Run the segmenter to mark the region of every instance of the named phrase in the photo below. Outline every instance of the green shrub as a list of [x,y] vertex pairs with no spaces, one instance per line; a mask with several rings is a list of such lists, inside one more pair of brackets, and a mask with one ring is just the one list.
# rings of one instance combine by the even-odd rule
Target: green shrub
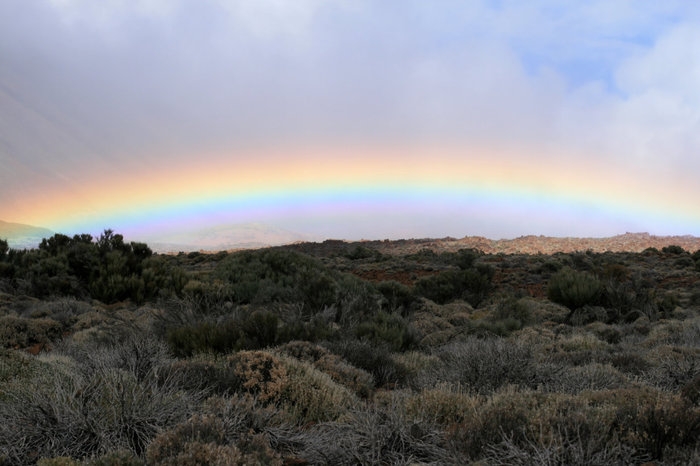
[[38,343],[48,343],[53,340],[60,338],[62,333],[62,327],[59,323],[52,319],[28,319],[9,315],[0,317],[0,341],[3,346],[9,348],[25,348]]
[[222,323],[204,322],[187,325],[180,327],[168,329],[166,335],[166,340],[172,352],[179,357],[187,357],[200,352],[208,352],[227,353],[241,348],[241,341],[242,333],[240,327],[236,321],[227,321]]
[[401,384],[406,382],[408,374],[408,369],[392,357],[388,349],[384,347],[371,345],[370,343],[351,339],[347,340],[328,342],[326,345],[330,351],[340,356],[354,366],[370,373],[373,377],[377,386],[380,387],[388,385]]
[[376,286],[378,290],[382,295],[384,299],[382,306],[383,309],[390,313],[398,311],[404,316],[408,314],[411,308],[416,301],[416,298],[413,294],[411,288],[398,282],[392,280],[379,282]]
[[459,298],[464,299],[472,305],[477,306],[484,300],[492,288],[491,279],[494,271],[487,266],[481,266],[474,269],[444,271],[438,274],[422,278],[416,282],[414,289],[416,294],[427,298],[439,304],[443,304]]
[[358,325],[355,330],[355,335],[361,339],[365,339],[376,344],[386,344],[393,351],[404,351],[409,349],[416,344],[418,339],[415,331],[399,315],[393,314],[388,314],[381,311],[374,316],[371,322],[364,322]]
[[686,252],[681,246],[675,245],[668,245],[670,246],[663,247],[661,251],[664,253],[677,255],[682,254]]
[[600,281],[588,272],[579,272],[567,267],[565,267],[550,278],[547,292],[549,299],[556,303],[564,305],[573,311],[586,305],[595,305],[599,302],[602,291],[602,285]]

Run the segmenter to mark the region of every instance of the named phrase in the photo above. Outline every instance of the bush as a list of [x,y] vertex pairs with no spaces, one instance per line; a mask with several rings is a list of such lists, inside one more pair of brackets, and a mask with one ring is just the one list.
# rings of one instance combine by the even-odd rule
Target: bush
[[421,376],[421,385],[427,388],[441,382],[446,382],[460,385],[475,393],[489,393],[506,384],[517,384],[531,387],[535,382],[534,360],[530,350],[522,344],[498,338],[488,339],[480,339],[471,335],[464,340],[445,345],[436,352],[442,363],[428,368]]
[[340,356],[354,366],[370,373],[374,379],[378,387],[401,384],[406,382],[408,374],[408,369],[392,358],[390,353],[386,347],[377,347],[365,342],[354,340],[341,340],[343,341],[331,342],[326,343],[326,347],[334,353]]
[[178,425],[172,429],[157,436],[149,446],[146,455],[148,465],[160,466],[233,465],[265,464],[281,466],[282,462],[279,454],[271,450],[268,442],[261,434],[248,439],[240,439],[237,445],[226,445],[227,441],[223,423],[220,419],[209,416],[194,416],[186,422]]
[[398,311],[404,317],[408,314],[411,308],[416,301],[416,298],[413,294],[411,288],[398,282],[392,280],[379,282],[376,286],[378,291],[382,294],[384,300],[382,304],[383,309],[390,313],[396,312]]
[[350,412],[343,422],[320,424],[313,427],[300,438],[302,445],[298,452],[300,458],[313,464],[459,464],[458,459],[446,448],[442,433],[427,422],[410,422],[402,412],[401,406],[393,406],[384,407],[372,407],[366,410]]
[[79,458],[90,457],[100,452],[118,449],[128,449],[138,455],[143,454],[149,441],[162,429],[185,419],[192,408],[196,397],[184,395],[171,384],[157,384],[154,377],[140,382],[131,374],[122,370],[104,369],[87,377],[71,374],[50,373],[33,381],[30,386],[13,387],[4,393],[5,399],[0,405],[0,447],[13,465],[33,464],[39,457],[49,457],[59,454]]
[[602,291],[602,285],[599,280],[587,272],[579,272],[567,267],[565,267],[550,278],[547,292],[549,299],[556,303],[564,305],[573,311],[586,305],[595,305],[599,303]]
[[231,285],[235,301],[242,304],[268,304],[277,302],[298,303],[306,310],[312,313],[316,313],[335,303],[337,286],[332,274],[313,258],[296,252],[274,249],[246,251],[230,255],[219,263],[213,276]]
[[486,297],[492,288],[491,281],[493,271],[486,267],[479,267],[478,269],[456,270],[450,270],[434,275],[422,278],[416,282],[414,289],[416,294],[427,298],[439,304],[444,304],[453,300],[460,298],[465,300],[475,307],[479,305]]
[[285,368],[287,377],[281,391],[279,399],[286,411],[290,413],[294,421],[303,423],[330,421],[335,421],[357,403],[355,396],[346,388],[336,383],[326,374],[316,369],[309,363],[282,355],[282,361]]
[[255,396],[261,401],[278,401],[284,389],[287,379],[287,369],[280,358],[268,352],[262,351],[242,351],[226,358],[226,368],[232,371],[232,374],[240,380],[240,389]]
[[364,398],[368,397],[374,386],[374,382],[371,374],[361,369],[355,368],[340,357],[330,352],[324,348],[307,342],[295,341],[277,348],[279,352],[310,363],[317,369],[331,377],[332,380],[348,388],[358,395]]
[[62,327],[59,323],[52,319],[28,319],[9,315],[0,317],[0,343],[7,348],[25,348],[37,344],[45,344],[60,337],[62,333]]
[[374,316],[371,322],[364,322],[358,325],[355,330],[355,334],[358,338],[367,340],[375,344],[386,344],[393,351],[404,351],[409,349],[415,345],[418,339],[415,331],[399,315],[389,314],[381,311]]
[[105,454],[94,459],[89,460],[83,463],[86,466],[144,466],[144,462],[130,451],[126,450],[117,450]]
[[675,245],[668,245],[670,246],[663,247],[661,251],[664,253],[677,255],[682,254],[686,252],[681,246]]

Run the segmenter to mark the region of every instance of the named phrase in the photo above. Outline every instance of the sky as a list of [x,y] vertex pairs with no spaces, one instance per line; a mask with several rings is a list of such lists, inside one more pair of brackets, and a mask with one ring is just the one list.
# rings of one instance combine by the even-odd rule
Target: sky
[[41,226],[69,234],[113,229],[135,239],[223,224],[261,223],[298,232],[312,238],[377,239],[480,235],[496,239],[525,235],[606,236],[627,232],[700,235],[700,3],[684,1],[610,0],[571,1],[447,0],[0,0],[0,220]]

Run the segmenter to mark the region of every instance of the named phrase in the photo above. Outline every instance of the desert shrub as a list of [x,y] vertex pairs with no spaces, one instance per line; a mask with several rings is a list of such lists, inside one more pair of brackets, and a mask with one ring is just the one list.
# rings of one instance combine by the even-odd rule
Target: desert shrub
[[149,446],[146,454],[147,464],[152,465],[164,466],[169,465],[177,466],[182,465],[238,465],[259,464],[282,465],[281,457],[270,449],[268,441],[260,434],[249,439],[242,439],[235,445],[227,445],[223,423],[220,419],[209,416],[193,416],[187,422],[180,424],[156,437]]
[[113,337],[106,341],[98,341],[86,343],[80,343],[70,342],[61,346],[53,354],[64,355],[75,361],[75,365],[83,375],[87,376],[105,369],[116,369],[123,370],[131,374],[139,381],[144,381],[155,375],[160,367],[170,362],[171,358],[167,346],[162,342],[141,331],[134,329],[132,333],[126,333]]
[[217,417],[222,423],[227,438],[236,440],[250,434],[267,433],[274,429],[283,429],[289,419],[289,415],[276,404],[263,403],[249,394],[234,394],[225,396],[213,396],[206,399],[201,408],[201,414]]
[[14,383],[23,384],[27,381],[37,376],[46,370],[46,365],[36,358],[31,356],[26,353],[15,350],[0,348],[0,399],[3,399],[3,392],[8,384]]
[[11,348],[15,347],[20,348],[25,348],[38,343],[47,343],[60,337],[62,333],[62,327],[59,323],[52,319],[28,319],[10,315],[0,317],[0,341],[4,347]]
[[512,437],[518,442],[522,441],[525,437],[530,416],[530,410],[515,397],[497,402],[490,400],[479,410],[466,417],[460,422],[450,425],[447,429],[448,441],[453,448],[473,459],[479,458],[487,445],[498,442],[505,435]]
[[450,301],[460,298],[465,300],[474,306],[478,306],[486,297],[492,288],[491,279],[493,275],[493,270],[485,266],[474,269],[445,271],[438,274],[422,278],[415,283],[414,289],[415,293],[440,304],[444,304]]
[[519,343],[498,338],[488,339],[481,339],[471,336],[462,341],[451,343],[439,348],[436,353],[442,363],[429,368],[421,375],[422,386],[427,387],[433,386],[439,382],[447,382],[461,385],[471,392],[478,393],[488,393],[505,384],[517,384],[529,386],[535,383],[534,376],[534,360],[529,348]]
[[358,395],[364,398],[368,397],[374,386],[374,382],[371,374],[364,370],[356,368],[349,364],[339,356],[332,353],[324,348],[307,342],[295,341],[277,348],[277,351],[310,363],[317,369],[331,377],[332,380],[348,388]]
[[612,366],[598,363],[590,363],[580,366],[568,368],[557,372],[553,380],[549,380],[547,384],[547,389],[553,391],[563,393],[575,394],[585,390],[601,390],[623,388],[629,383],[627,377]]
[[526,299],[518,299],[512,296],[508,296],[498,302],[495,311],[492,316],[493,320],[498,320],[513,319],[519,322],[521,328],[531,321],[533,312],[532,309],[533,306],[531,302]]
[[628,351],[618,353],[614,353],[605,360],[621,372],[636,376],[640,375],[649,370],[650,366],[648,361],[636,352]]
[[204,444],[210,443],[221,444],[225,442],[226,438],[223,424],[221,420],[212,416],[199,416],[195,415],[183,423],[177,425],[171,429],[156,436],[149,445],[146,453],[146,457],[149,464],[164,464],[165,460],[173,457],[179,454],[188,443],[197,442]]
[[89,376],[75,374],[48,373],[32,382],[30,386],[15,387],[5,392],[5,401],[0,404],[0,448],[14,465],[33,464],[38,458],[59,455],[68,455],[74,458],[86,458],[109,450],[128,449],[138,455],[143,454],[149,441],[162,429],[185,419],[197,398],[180,393],[173,384],[157,384],[154,377],[140,382],[131,373],[116,369],[103,369]]
[[584,351],[603,351],[609,349],[610,345],[606,342],[602,341],[593,334],[589,332],[577,333],[562,338],[552,346],[552,350],[557,351],[561,351],[570,353]]
[[681,246],[675,245],[668,245],[670,246],[663,247],[661,251],[662,252],[668,254],[672,254],[677,255],[682,254],[686,252]]
[[287,368],[280,358],[268,352],[262,351],[241,351],[226,358],[226,368],[232,371],[232,374],[240,380],[240,389],[255,396],[263,402],[279,400],[287,381]]
[[566,267],[551,276],[547,290],[548,298],[557,303],[564,305],[573,311],[586,305],[596,305],[599,301],[602,291],[602,285],[599,280],[587,272],[579,272],[567,267]]
[[79,466],[80,464],[79,462],[69,457],[63,456],[57,456],[59,457],[47,458],[42,458],[37,461],[37,466]]
[[286,371],[286,379],[279,395],[279,400],[295,421],[303,423],[330,421],[336,420],[348,411],[348,409],[357,403],[356,397],[345,387],[335,382],[326,374],[316,369],[310,363],[282,355],[281,359]]
[[368,409],[352,411],[342,422],[316,424],[298,439],[302,445],[297,451],[298,457],[312,464],[407,464],[411,463],[448,464],[459,464],[458,460],[445,446],[442,433],[427,422],[410,422],[397,405],[387,407],[372,407]]
[[230,255],[217,265],[214,276],[231,285],[236,302],[244,304],[250,303],[267,304],[276,302],[299,303],[311,312],[317,312],[334,303],[336,296],[336,284],[331,274],[316,260],[306,255],[290,251],[267,249],[269,250],[246,251]]
[[145,463],[137,456],[132,452],[128,450],[116,450],[104,454],[100,456],[83,462],[83,466],[144,466]]
[[411,308],[416,301],[416,297],[413,294],[412,290],[407,286],[395,281],[381,281],[376,286],[378,291],[380,292],[384,299],[382,306],[383,309],[390,313],[398,311],[404,317],[408,314]]
[[183,389],[191,391],[198,391],[203,390],[211,393],[226,394],[234,392],[240,388],[241,380],[233,371],[227,370],[222,362],[203,355],[199,355],[186,359],[182,359],[174,361],[168,365],[160,368],[158,371],[158,376],[159,380],[173,380],[177,385]]
[[676,391],[696,378],[700,376],[700,350],[685,348],[661,348],[657,353],[653,366],[643,374],[643,379],[652,385],[668,391]]
[[559,435],[544,443],[535,435],[529,434],[522,439],[516,440],[513,435],[504,435],[499,443],[487,445],[483,451],[483,460],[486,464],[499,466],[514,465],[560,465],[583,466],[604,466],[614,464],[645,464],[649,457],[631,447],[610,442],[594,442],[584,441],[579,438],[569,438]]
[[393,359],[391,354],[386,347],[374,346],[369,343],[350,339],[338,341],[328,342],[324,345],[332,352],[340,356],[354,366],[370,373],[374,379],[377,387],[382,387],[387,385],[402,384],[406,382],[408,371],[402,364]]
[[608,315],[606,311],[603,307],[585,305],[570,312],[568,320],[573,326],[581,326],[596,322],[606,322]]
[[223,353],[227,353],[241,348],[241,329],[237,322],[233,320],[229,320],[221,323],[217,323],[206,321],[168,329],[166,335],[166,340],[172,352],[179,357],[187,357],[197,353],[210,352]]
[[681,397],[686,401],[691,404],[696,406],[700,405],[700,375],[696,375],[692,380],[688,382],[681,388],[680,393]]
[[630,444],[639,450],[644,451],[651,455],[653,459],[662,460],[666,452],[671,448],[697,445],[697,439],[700,434],[700,408],[689,405],[683,398],[676,396],[665,397],[661,396],[649,402],[635,404],[629,401],[621,403],[617,408],[614,429],[618,432],[623,442]]
[[417,343],[418,339],[416,332],[406,322],[403,318],[396,314],[389,314],[381,311],[375,315],[371,321],[360,323],[355,329],[355,334],[358,338],[367,340],[375,344],[386,344],[393,351],[404,351],[409,349]]
[[412,396],[407,399],[405,408],[408,416],[413,419],[428,420],[442,426],[449,426],[464,422],[466,418],[473,416],[478,406],[484,401],[475,396],[471,395],[462,391],[460,386],[455,386],[447,384],[438,384],[438,387],[427,388]]

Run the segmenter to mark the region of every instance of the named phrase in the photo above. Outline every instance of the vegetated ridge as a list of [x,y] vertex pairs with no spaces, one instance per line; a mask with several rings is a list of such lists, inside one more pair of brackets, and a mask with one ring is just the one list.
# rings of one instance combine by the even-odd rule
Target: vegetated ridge
[[379,249],[392,243],[329,241],[234,252],[155,254],[147,244],[128,241],[107,229],[101,236],[56,234],[29,251],[13,249],[0,239],[0,464],[54,466],[221,464],[313,465],[320,464],[447,464],[569,464],[576,465],[639,464],[672,465],[700,463],[700,251],[691,252],[676,244],[634,252],[560,252],[553,254],[487,254],[476,249],[437,252],[423,246],[431,240],[395,242],[418,252],[383,254]]
[[[426,249],[435,252],[455,252],[461,249],[476,249],[488,254],[553,254],[559,252],[565,253],[590,251],[595,253],[612,252],[641,252],[649,248],[661,249],[675,244],[690,252],[700,250],[700,238],[691,235],[675,236],[658,236],[647,233],[625,233],[625,234],[601,238],[556,237],[528,235],[512,239],[494,240],[479,236],[466,236],[460,239],[449,237],[437,239],[367,240],[356,242],[386,254],[395,255],[411,254]],[[312,250],[322,245],[315,243],[303,243],[292,247],[301,250]],[[329,240],[321,244],[332,247],[335,242],[339,246],[349,242],[337,240]]]

